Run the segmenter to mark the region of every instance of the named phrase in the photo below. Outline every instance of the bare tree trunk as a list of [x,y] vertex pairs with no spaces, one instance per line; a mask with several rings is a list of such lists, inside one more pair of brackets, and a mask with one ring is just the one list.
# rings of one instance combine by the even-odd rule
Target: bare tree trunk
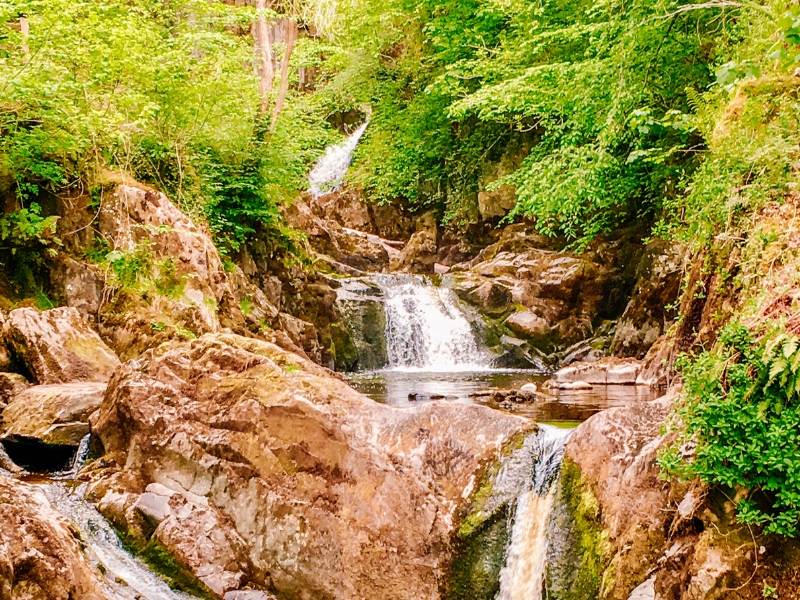
[[29,27],[29,22],[27,16],[23,14],[19,18],[19,23],[21,38],[21,48],[23,55],[27,58],[29,57],[30,53],[28,42],[30,30]]
[[257,68],[259,79],[259,90],[261,102],[260,113],[263,117],[269,110],[270,97],[273,89],[275,73],[270,31],[266,19],[266,0],[256,0],[257,18],[254,27],[254,37],[257,59]]
[[278,118],[283,108],[288,90],[289,82],[289,66],[290,60],[298,34],[297,23],[292,19],[287,19],[283,22],[285,46],[281,63],[281,77],[279,90],[272,116],[270,131],[273,132],[276,127]]

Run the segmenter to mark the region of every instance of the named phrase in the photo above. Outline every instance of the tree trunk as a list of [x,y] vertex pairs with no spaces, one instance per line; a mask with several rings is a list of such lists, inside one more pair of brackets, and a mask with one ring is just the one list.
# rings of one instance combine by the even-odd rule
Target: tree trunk
[[278,118],[283,108],[288,90],[289,82],[289,65],[292,52],[297,38],[298,32],[296,22],[292,19],[286,19],[283,23],[285,46],[281,62],[281,75],[280,86],[277,99],[273,111],[270,131],[273,132],[276,127]]
[[261,103],[260,108],[260,115],[265,116],[269,110],[270,97],[273,89],[275,73],[270,30],[266,20],[266,0],[256,0],[257,17],[254,27],[254,37],[256,52],[256,62],[259,81],[259,90]]
[[26,15],[20,15],[19,19],[19,23],[21,38],[21,48],[23,55],[27,58],[29,57],[30,53],[28,42],[30,30],[29,29],[29,23],[28,19]]

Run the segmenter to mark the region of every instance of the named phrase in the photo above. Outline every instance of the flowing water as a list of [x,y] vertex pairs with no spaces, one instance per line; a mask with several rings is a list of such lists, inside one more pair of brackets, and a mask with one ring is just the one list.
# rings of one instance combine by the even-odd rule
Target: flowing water
[[397,371],[426,371],[433,372],[478,371],[487,369],[491,359],[490,355],[480,348],[472,327],[459,308],[456,297],[451,290],[433,285],[431,281],[423,276],[402,274],[375,275],[375,281],[383,291],[386,316],[386,335],[389,369]]
[[50,502],[69,521],[77,528],[85,545],[85,556],[105,576],[105,592],[108,598],[114,600],[190,600],[191,596],[170,589],[167,584],[124,548],[115,532],[103,516],[80,495],[80,488],[71,491],[66,484],[54,482],[41,485]]
[[[74,480],[90,455],[90,436],[86,435],[80,442],[71,465],[68,469],[46,476],[39,474],[26,474],[21,479],[43,491],[51,506],[79,533],[85,558],[98,572],[104,596],[110,600],[191,600],[192,596],[171,589],[164,580],[152,571],[140,560],[126,550],[111,525],[92,505],[83,498],[83,486],[76,486]],[[5,476],[14,477],[13,473],[0,469]]]
[[570,430],[542,426],[538,434],[533,439],[535,445],[530,479],[519,486],[505,565],[500,572],[500,589],[496,600],[541,600],[548,545],[548,522],[555,495],[555,483],[558,477],[565,446]]
[[315,198],[338,190],[351,163],[353,153],[368,125],[367,120],[345,140],[341,143],[329,147],[314,167],[309,176],[309,191]]

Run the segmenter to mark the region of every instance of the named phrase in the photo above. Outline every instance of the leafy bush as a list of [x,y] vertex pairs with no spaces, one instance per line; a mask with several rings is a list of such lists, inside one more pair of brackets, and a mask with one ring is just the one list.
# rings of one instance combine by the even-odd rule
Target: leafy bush
[[[679,441],[661,457],[661,465],[670,473],[684,477],[698,477],[703,481],[738,494],[737,517],[740,522],[764,527],[764,532],[794,537],[800,535],[800,373],[800,338],[774,329],[757,340],[743,325],[735,324],[725,328],[715,349],[692,358],[682,357],[680,364],[684,379],[684,404],[679,411],[683,428]],[[690,440],[696,443],[694,454],[687,462],[681,460],[679,447]]]
[[36,277],[43,266],[45,256],[52,256],[61,243],[56,234],[58,216],[42,216],[40,204],[32,203],[26,208],[22,208],[0,216],[0,266],[13,276],[18,286],[25,291],[33,291],[36,287]]

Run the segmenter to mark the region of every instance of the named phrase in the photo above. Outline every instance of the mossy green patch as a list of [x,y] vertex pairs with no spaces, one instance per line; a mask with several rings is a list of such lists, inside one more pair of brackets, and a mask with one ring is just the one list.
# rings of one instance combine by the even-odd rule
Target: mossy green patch
[[557,503],[563,509],[557,516],[558,524],[557,529],[563,536],[558,555],[548,562],[546,581],[548,597],[553,600],[583,600],[600,597],[601,590],[613,588],[613,572],[608,568],[611,551],[607,533],[602,526],[599,503],[591,490],[583,480],[580,469],[572,462],[565,458],[561,471]]
[[118,531],[119,536],[125,548],[140,558],[173,589],[185,592],[199,598],[211,600],[216,597],[213,593],[184,566],[154,537],[145,542],[140,537],[124,531]]

